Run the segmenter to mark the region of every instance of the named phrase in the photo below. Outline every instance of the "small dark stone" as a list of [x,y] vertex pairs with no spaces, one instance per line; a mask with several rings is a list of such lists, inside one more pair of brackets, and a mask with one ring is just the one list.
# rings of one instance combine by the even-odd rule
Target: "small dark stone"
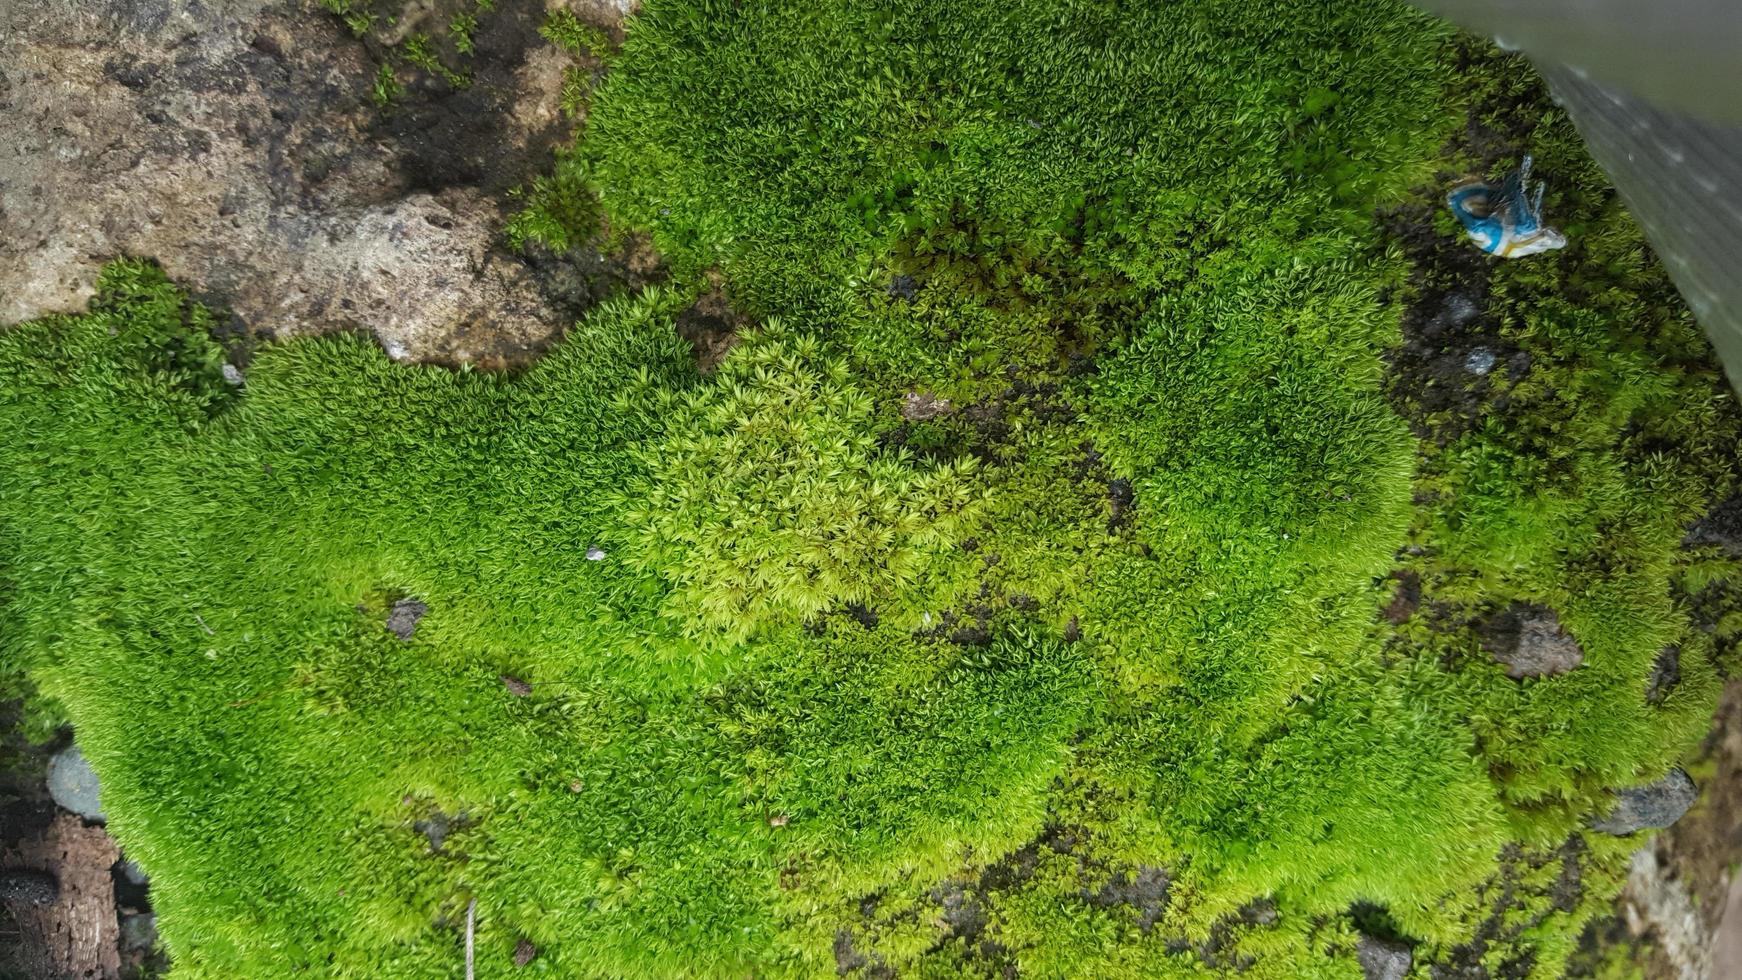
[[516,967],[526,967],[537,955],[538,951],[536,947],[529,939],[522,937],[517,942],[513,956],[513,962]]
[[1673,770],[1657,781],[1648,785],[1614,791],[1616,805],[1608,815],[1592,824],[1594,830],[1621,837],[1642,830],[1667,828],[1681,818],[1692,806],[1698,797],[1698,788],[1686,772],[1678,768]]
[[47,786],[55,804],[90,821],[101,822],[105,819],[101,804],[100,784],[95,773],[77,745],[71,745],[51,758],[47,773]]
[[1081,631],[1077,618],[1073,616],[1066,625],[1063,632],[1063,638],[1066,643],[1074,643],[1081,639]]
[[1584,655],[1579,643],[1563,628],[1554,610],[1528,603],[1515,603],[1486,625],[1484,644],[1496,661],[1506,666],[1508,676],[1517,679],[1549,677],[1569,672],[1582,664]]
[[851,603],[846,606],[846,613],[865,629],[875,629],[880,622],[880,618],[876,611],[861,603]]
[[528,697],[532,692],[531,685],[512,675],[502,674],[499,678],[509,693],[518,698]]
[[1647,683],[1646,698],[1647,703],[1656,706],[1660,706],[1681,681],[1680,660],[1680,649],[1678,645],[1672,644],[1663,648],[1657,656]]
[[890,298],[912,303],[916,298],[918,290],[918,282],[913,276],[905,274],[898,274],[892,278],[887,288],[887,293]]
[[1280,914],[1275,902],[1267,897],[1252,901],[1238,910],[1241,921],[1246,924],[1267,927],[1275,925],[1280,919]]
[[123,57],[111,58],[105,65],[105,72],[108,76],[131,90],[142,91],[150,86],[159,70],[159,66],[143,64],[137,56],[128,55]]
[[406,598],[395,602],[386,621],[386,629],[402,641],[410,641],[420,620],[427,614],[428,608],[426,604],[418,600]]
[[1410,970],[1413,959],[1411,949],[1405,944],[1362,935],[1357,944],[1357,955],[1365,980],[1403,980]]
[[52,875],[45,872],[24,869],[0,870],[0,904],[22,906],[45,906],[54,903],[58,897],[58,880]]

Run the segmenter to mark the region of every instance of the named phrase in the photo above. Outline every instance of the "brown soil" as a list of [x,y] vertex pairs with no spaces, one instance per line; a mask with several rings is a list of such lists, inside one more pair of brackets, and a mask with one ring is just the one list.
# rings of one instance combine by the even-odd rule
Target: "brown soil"
[[51,873],[58,881],[58,899],[46,905],[11,904],[0,920],[0,976],[61,980],[65,978],[121,978],[123,965],[112,869],[120,857],[119,849],[101,827],[88,826],[74,814],[56,811],[46,824],[35,831],[0,843],[0,869],[23,869]]
[[680,337],[689,342],[694,350],[698,370],[704,375],[711,374],[737,343],[739,332],[747,327],[750,321],[733,307],[718,277],[712,277],[714,285],[676,318],[676,330]]

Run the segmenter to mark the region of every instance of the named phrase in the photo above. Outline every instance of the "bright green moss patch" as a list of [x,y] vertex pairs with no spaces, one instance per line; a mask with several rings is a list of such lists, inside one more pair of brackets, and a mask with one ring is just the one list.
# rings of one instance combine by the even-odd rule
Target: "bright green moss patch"
[[[1417,965],[1553,977],[1618,882],[1630,842],[1580,832],[1612,788],[1656,779],[1700,736],[1734,651],[1726,558],[1681,539],[1710,502],[1731,492],[1738,418],[1697,330],[1559,117],[1537,100],[1522,112],[1575,248],[1523,264],[1491,264],[1434,223],[1435,170],[1491,163],[1441,155],[1471,106],[1519,82],[1510,60],[1456,74],[1456,40],[1392,3],[1092,5],[1059,1],[755,5],[653,0],[537,203],[648,230],[675,270],[674,286],[599,306],[552,355],[516,377],[397,365],[354,336],[265,346],[231,386],[204,312],[143,262],[112,265],[90,314],[29,323],[1,336],[0,635],[8,666],[75,723],[123,845],[151,872],[165,940],[185,976],[454,976],[467,902],[477,900],[480,976],[509,976],[522,939],[549,976],[812,976],[889,967],[905,975],[1352,977],[1362,931],[1412,942]],[[1516,602],[1554,608],[1583,651],[1571,673],[1516,681],[1485,647],[1495,616]],[[759,324],[706,376],[675,322],[714,281]],[[1466,288],[1480,317],[1447,332],[1433,319]],[[1656,663],[1678,650],[1679,682],[1648,699]],[[411,600],[427,610],[404,641],[386,623]],[[1477,346],[1495,355],[1488,374],[1464,368]]]

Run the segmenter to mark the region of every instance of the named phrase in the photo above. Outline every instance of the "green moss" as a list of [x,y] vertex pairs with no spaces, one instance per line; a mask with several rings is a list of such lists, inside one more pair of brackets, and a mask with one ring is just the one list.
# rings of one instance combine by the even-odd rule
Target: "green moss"
[[[653,0],[634,24],[574,149],[535,191],[517,234],[563,247],[599,224],[651,231],[676,285],[603,303],[548,357],[516,377],[398,365],[355,336],[266,345],[231,388],[206,313],[144,263],[112,265],[89,314],[38,321],[0,335],[0,500],[0,642],[8,666],[75,722],[122,843],[152,874],[164,938],[186,976],[452,976],[467,902],[477,900],[480,976],[508,976],[518,940],[537,945],[536,969],[563,976],[818,975],[856,963],[920,975],[1351,977],[1361,928],[1410,939],[1419,964],[1558,973],[1638,844],[1579,832],[1609,787],[1654,779],[1696,743],[1736,651],[1732,561],[1680,544],[1685,526],[1733,486],[1737,414],[1697,330],[1564,121],[1544,103],[1516,100],[1574,249],[1526,262],[1487,265],[1482,341],[1524,358],[1445,404],[1404,357],[1452,275],[1434,262],[1464,246],[1432,223],[1437,169],[1491,164],[1442,153],[1473,107],[1532,84],[1503,58],[1458,75],[1459,41],[1390,2],[1289,5],[1234,0],[1125,9],[1041,0],[823,4]],[[1516,682],[1482,647],[1482,623],[1512,601],[1553,606],[1586,654],[1571,674]],[[673,322],[715,278],[759,325],[706,377]],[[1644,698],[1654,660],[1675,643],[1683,680],[1659,705]],[[401,598],[428,605],[409,642],[384,627]],[[1415,216],[1400,243],[1374,214]]]

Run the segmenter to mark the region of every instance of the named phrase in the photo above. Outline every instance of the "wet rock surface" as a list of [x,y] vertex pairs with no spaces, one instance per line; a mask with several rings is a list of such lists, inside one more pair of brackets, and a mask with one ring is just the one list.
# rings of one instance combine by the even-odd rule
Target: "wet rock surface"
[[[511,253],[501,243],[505,192],[550,167],[551,150],[567,133],[558,109],[565,57],[536,37],[544,3],[507,4],[480,22],[469,87],[425,78],[383,110],[370,96],[377,62],[368,42],[351,37],[337,20],[290,0],[16,0],[0,6],[0,48],[8,52],[0,88],[0,325],[85,306],[102,262],[124,255],[153,258],[201,299],[235,314],[238,331],[281,337],[350,328],[370,329],[396,358],[504,365],[541,351],[585,306],[629,275],[584,248],[558,260],[533,261]],[[618,17],[616,4],[576,1],[581,16]]]
[[1608,815],[1593,823],[1593,829],[1615,835],[1625,835],[1643,830],[1668,828],[1681,818],[1692,806],[1698,797],[1698,788],[1686,772],[1676,769],[1649,785],[1615,791],[1615,806]]

